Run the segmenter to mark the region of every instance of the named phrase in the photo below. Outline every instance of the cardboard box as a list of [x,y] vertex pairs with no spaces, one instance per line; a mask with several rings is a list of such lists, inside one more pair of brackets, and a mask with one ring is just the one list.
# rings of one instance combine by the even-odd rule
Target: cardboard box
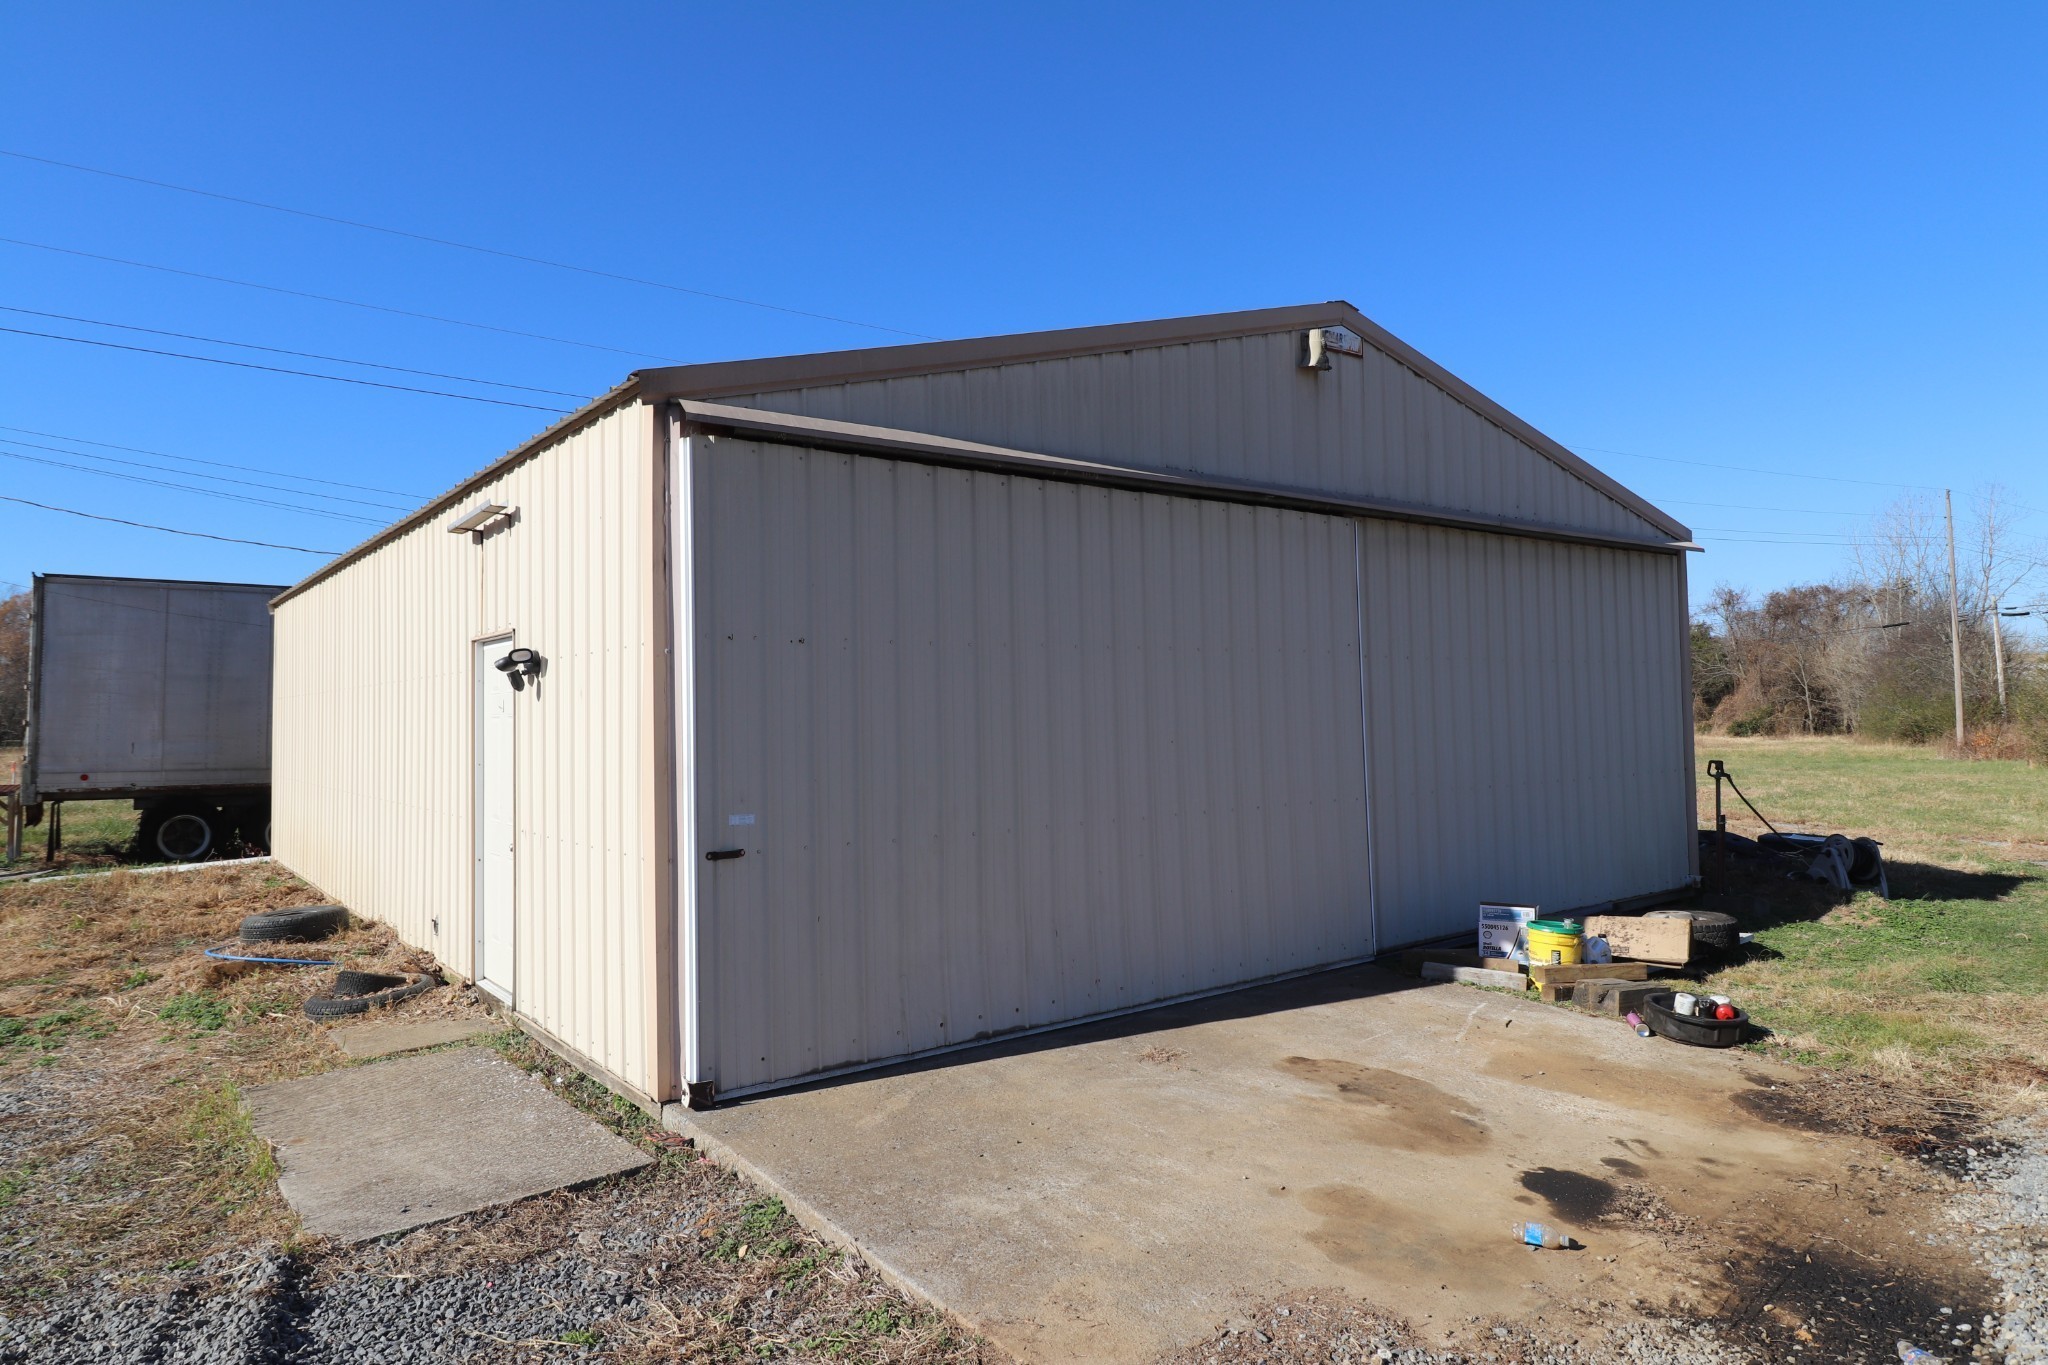
[[1691,921],[1683,919],[1649,917],[1593,916],[1586,920],[1584,928],[1588,935],[1598,934],[1606,938],[1616,959],[1636,959],[1664,965],[1685,966],[1691,957]]
[[1510,958],[1525,965],[1528,961],[1527,926],[1530,921],[1540,917],[1540,906],[1501,902],[1490,902],[1479,905],[1478,952],[1482,958]]

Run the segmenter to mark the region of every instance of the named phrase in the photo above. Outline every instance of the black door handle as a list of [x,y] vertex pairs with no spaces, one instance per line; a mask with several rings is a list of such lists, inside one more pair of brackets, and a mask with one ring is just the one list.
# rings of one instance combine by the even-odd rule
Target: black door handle
[[720,861],[740,858],[745,856],[745,849],[724,849],[707,851],[705,857],[707,861]]

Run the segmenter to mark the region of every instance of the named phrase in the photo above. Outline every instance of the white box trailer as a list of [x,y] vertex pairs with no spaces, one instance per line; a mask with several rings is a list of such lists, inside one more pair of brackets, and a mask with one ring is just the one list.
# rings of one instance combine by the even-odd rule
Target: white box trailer
[[143,812],[140,836],[144,854],[182,861],[201,858],[236,839],[253,847],[266,846],[269,814],[272,627],[267,601],[281,589],[267,585],[52,574],[36,576],[32,585],[28,721],[19,792],[23,821],[33,826],[48,814],[55,843],[63,802],[128,798]]

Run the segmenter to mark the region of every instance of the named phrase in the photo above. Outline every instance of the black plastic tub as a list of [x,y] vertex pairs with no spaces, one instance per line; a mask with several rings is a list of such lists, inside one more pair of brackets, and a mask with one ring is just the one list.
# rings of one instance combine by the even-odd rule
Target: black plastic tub
[[1732,1047],[1742,1042],[1750,1023],[1746,1013],[1738,1009],[1733,1020],[1720,1020],[1676,1014],[1672,1008],[1675,991],[1662,991],[1649,994],[1644,999],[1644,1018],[1654,1032],[1663,1037],[1694,1046],[1715,1047]]

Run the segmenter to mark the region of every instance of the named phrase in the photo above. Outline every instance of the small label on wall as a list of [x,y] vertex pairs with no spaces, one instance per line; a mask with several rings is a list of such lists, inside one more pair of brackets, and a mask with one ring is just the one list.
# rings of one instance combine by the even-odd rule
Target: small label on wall
[[728,817],[728,826],[753,826],[756,822],[755,814],[733,814]]

